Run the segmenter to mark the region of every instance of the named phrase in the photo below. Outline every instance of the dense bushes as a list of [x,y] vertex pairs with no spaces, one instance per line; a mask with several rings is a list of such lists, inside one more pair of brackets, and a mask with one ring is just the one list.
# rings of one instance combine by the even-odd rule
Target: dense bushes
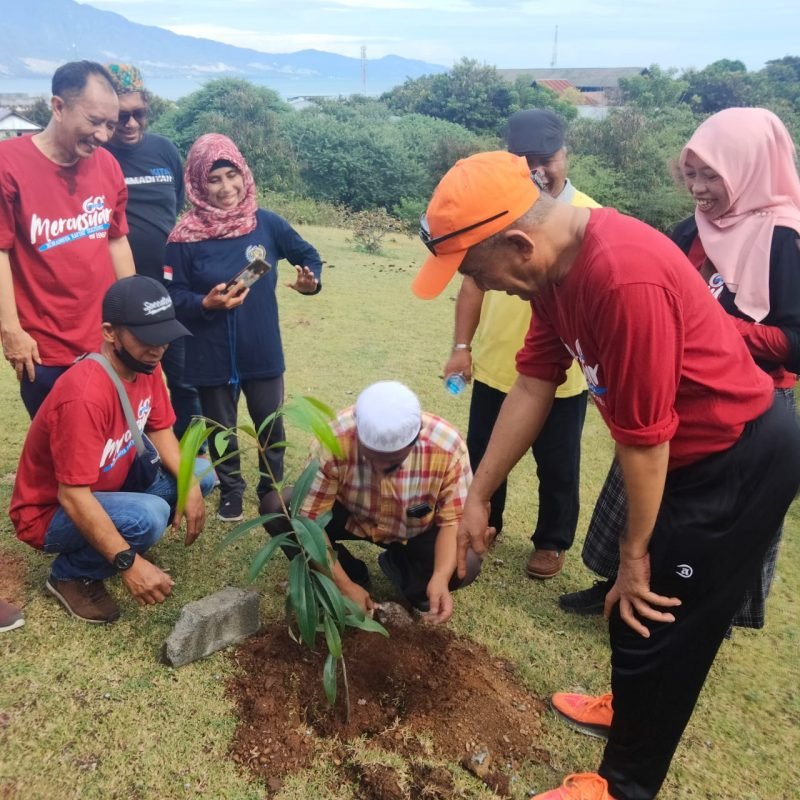
[[361,97],[318,101],[303,110],[294,110],[273,91],[234,79],[216,80],[174,105],[160,105],[153,129],[170,137],[185,154],[192,142],[204,132],[217,131],[233,137],[248,160],[267,204],[292,221],[347,226],[347,213],[381,209],[392,213],[407,232],[415,232],[420,214],[440,177],[458,159],[479,151],[503,147],[501,136],[509,113],[524,107],[549,107],[569,119],[570,176],[576,186],[600,202],[636,216],[665,230],[690,211],[691,203],[683,189],[672,179],[670,166],[697,125],[709,113],[734,104],[763,105],[778,113],[796,137],[800,134],[800,58],[789,56],[769,62],[763,70],[749,73],[740,62],[726,60],[680,75],[652,66],[647,74],[620,82],[625,106],[614,110],[603,120],[576,119],[577,110],[548,90],[529,86],[524,78],[507,84],[494,68],[464,59],[447,74],[410,80],[378,99]]

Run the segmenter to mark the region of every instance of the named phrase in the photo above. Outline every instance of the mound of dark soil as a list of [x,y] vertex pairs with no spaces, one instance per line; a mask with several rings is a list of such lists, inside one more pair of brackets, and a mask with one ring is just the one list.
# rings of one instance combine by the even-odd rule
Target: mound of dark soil
[[[390,639],[357,631],[349,632],[344,644],[350,695],[350,721],[346,721],[342,682],[335,710],[327,704],[321,685],[323,653],[312,653],[291,640],[284,625],[275,623],[247,641],[235,653],[241,674],[228,686],[239,707],[240,723],[233,746],[233,758],[265,778],[272,789],[280,787],[280,777],[311,764],[316,747],[314,734],[343,742],[364,736],[372,746],[401,754],[410,766],[408,774],[384,767],[347,763],[350,758],[341,747],[341,757],[333,760],[359,786],[362,800],[453,797],[452,775],[445,769],[424,763],[426,758],[459,762],[500,794],[509,794],[509,782],[521,761],[549,761],[549,754],[536,747],[544,704],[516,683],[511,665],[490,655],[485,649],[444,629],[420,624],[390,629]],[[421,740],[431,741],[433,753]]]

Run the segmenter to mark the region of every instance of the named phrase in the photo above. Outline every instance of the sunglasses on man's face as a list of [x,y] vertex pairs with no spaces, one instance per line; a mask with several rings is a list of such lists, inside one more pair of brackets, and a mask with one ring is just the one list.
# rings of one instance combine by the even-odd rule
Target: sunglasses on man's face
[[118,115],[118,126],[125,127],[129,122],[132,117],[140,126],[146,122],[148,115],[148,110],[144,108],[140,108],[132,111],[120,111]]
[[435,248],[442,242],[489,223],[509,213],[507,209],[490,217],[465,227],[438,237],[432,237],[430,231],[427,221],[427,217],[424,213],[420,218],[420,227],[419,234],[420,238],[427,248],[434,256],[437,255]]

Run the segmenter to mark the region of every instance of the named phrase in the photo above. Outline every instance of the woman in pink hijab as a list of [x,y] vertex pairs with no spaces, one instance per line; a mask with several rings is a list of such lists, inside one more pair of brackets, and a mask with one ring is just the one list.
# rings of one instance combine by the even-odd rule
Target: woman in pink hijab
[[[783,402],[794,408],[794,388],[800,368],[800,187],[793,141],[782,122],[773,112],[757,108],[730,108],[713,115],[700,125],[681,152],[679,163],[682,179],[695,201],[695,214],[677,225],[671,237],[686,254],[740,331],[756,363],[773,378],[777,402]],[[602,613],[605,594],[616,578],[620,533],[626,517],[626,504],[620,471],[614,463],[598,499],[581,554],[587,567],[610,581],[598,581],[591,588],[561,596],[559,603],[566,610],[585,614]],[[777,531],[766,558],[759,585],[754,586],[732,624],[746,627],[763,628],[766,596],[773,578],[781,531]]]

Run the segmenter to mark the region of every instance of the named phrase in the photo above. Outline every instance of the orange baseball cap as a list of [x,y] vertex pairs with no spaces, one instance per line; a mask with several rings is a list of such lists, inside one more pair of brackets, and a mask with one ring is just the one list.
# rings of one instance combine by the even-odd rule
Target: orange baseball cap
[[420,237],[431,252],[412,283],[412,291],[422,299],[433,299],[445,288],[461,264],[468,249],[502,230],[525,214],[540,196],[525,158],[505,151],[480,153],[458,161],[445,175],[439,183],[421,221]]

